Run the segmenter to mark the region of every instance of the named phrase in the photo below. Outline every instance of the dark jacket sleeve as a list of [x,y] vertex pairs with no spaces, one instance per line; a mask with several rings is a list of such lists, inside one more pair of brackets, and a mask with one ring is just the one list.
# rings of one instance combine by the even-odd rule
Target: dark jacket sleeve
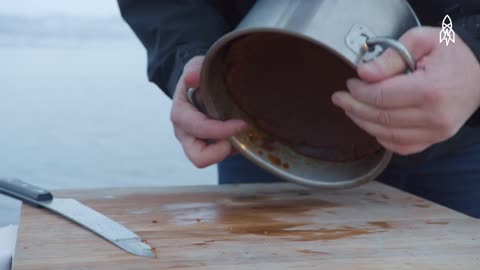
[[[479,63],[480,63],[480,14],[475,14],[477,15],[472,15],[461,18],[454,23],[454,29],[457,35],[461,37],[474,53]],[[480,126],[480,110],[479,108],[469,120],[468,119],[467,125],[476,127]],[[480,88],[480,84],[478,87]]]
[[221,12],[211,1],[205,0],[118,0],[119,5],[122,16],[132,29],[147,50],[148,62],[148,78],[161,88],[168,96],[172,97],[178,80],[183,70],[184,65],[194,56],[205,54],[208,49],[217,39],[231,29]]

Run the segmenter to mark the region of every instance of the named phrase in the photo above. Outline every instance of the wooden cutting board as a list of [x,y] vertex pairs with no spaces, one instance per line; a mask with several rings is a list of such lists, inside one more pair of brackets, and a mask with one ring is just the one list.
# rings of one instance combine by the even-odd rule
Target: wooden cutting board
[[463,269],[480,269],[480,224],[477,220],[378,183],[372,183],[358,188],[340,191],[325,191],[311,190],[288,184],[237,185],[225,186],[90,190],[55,192],[56,197],[73,197],[125,225],[134,231],[155,248],[156,258],[142,258],[128,254],[109,243],[70,222],[43,210],[23,205],[14,269],[130,269],[306,269],[369,269]]

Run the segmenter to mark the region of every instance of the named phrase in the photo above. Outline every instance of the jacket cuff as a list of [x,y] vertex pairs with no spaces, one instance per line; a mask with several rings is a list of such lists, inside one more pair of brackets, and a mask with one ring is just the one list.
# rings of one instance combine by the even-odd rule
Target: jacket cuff
[[[166,66],[170,67],[170,72],[165,72],[166,69],[156,68],[152,65],[152,66],[148,71],[149,80],[154,83],[160,88],[162,88],[161,85],[166,87],[166,89],[161,89],[172,99],[178,82],[182,74],[184,67],[188,62],[191,59],[196,56],[200,56],[206,54],[209,48],[209,46],[202,44],[190,44],[180,46],[167,57],[166,62]],[[164,72],[160,72],[162,69]]]
[[[454,30],[463,40],[469,47],[472,51],[476,57],[478,62],[480,63],[480,15],[473,15],[462,18],[458,20],[454,23]],[[480,127],[480,107],[469,119],[466,123],[467,126]]]

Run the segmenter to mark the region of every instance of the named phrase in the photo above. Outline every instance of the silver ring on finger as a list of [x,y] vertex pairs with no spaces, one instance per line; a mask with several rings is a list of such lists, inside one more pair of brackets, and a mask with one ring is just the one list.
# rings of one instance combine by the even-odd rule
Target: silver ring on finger
[[196,105],[195,96],[197,88],[188,88],[187,93],[187,99],[189,102],[191,104],[195,106]]
[[198,88],[188,88],[187,91],[187,98],[188,102],[192,105],[199,111],[203,113],[205,113],[205,109],[196,97]]

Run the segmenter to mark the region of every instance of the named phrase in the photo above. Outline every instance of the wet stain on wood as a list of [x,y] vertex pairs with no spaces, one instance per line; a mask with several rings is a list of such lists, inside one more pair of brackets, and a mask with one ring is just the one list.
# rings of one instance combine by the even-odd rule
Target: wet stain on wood
[[311,229],[307,227],[313,224],[306,222],[294,222],[275,219],[286,214],[301,214],[312,208],[307,205],[315,204],[324,208],[329,207],[334,207],[334,205],[328,202],[320,202],[316,200],[311,201],[307,200],[298,200],[298,205],[291,202],[282,202],[278,204],[264,205],[256,205],[246,209],[238,209],[226,212],[222,211],[219,212],[218,223],[225,223],[229,224],[229,232],[233,234],[246,234],[261,235],[271,237],[275,237],[286,238],[293,241],[317,241],[321,240],[326,241],[335,240],[376,233],[383,232],[394,227],[385,221],[373,221],[369,222],[364,226],[357,228],[349,226],[342,226],[334,228],[315,228]]
[[[338,204],[314,198],[303,197],[311,194],[308,192],[296,191],[293,198],[279,200],[277,197],[260,194],[247,195],[221,199],[208,204],[197,202],[166,207],[168,215],[176,217],[170,221],[182,225],[193,225],[180,222],[178,216],[184,216],[192,213],[203,217],[204,222],[222,225],[231,234],[248,234],[266,237],[277,237],[295,241],[329,241],[382,232],[393,227],[389,223],[382,221],[372,221],[362,226],[358,227],[332,225],[328,226],[334,228],[311,228],[314,223],[308,221],[312,214],[307,212],[314,209],[320,211],[338,207]],[[305,221],[292,221],[287,217],[306,217]],[[206,245],[207,242],[193,243],[198,246]]]
[[393,227],[394,226],[389,223],[385,221],[371,221],[369,222],[368,223],[368,224],[374,226],[378,227],[382,229],[392,229]]
[[[300,190],[287,190],[276,194],[262,192],[250,194],[238,194],[234,196],[228,193],[219,194],[203,193],[190,196],[186,193],[180,203],[178,197],[166,195],[159,199],[162,215],[157,218],[158,222],[164,224],[171,224],[175,226],[204,226],[210,224],[214,224],[224,229],[227,234],[236,235],[253,235],[286,239],[293,241],[330,241],[377,233],[383,233],[394,226],[385,221],[369,221],[362,225],[350,226],[345,226],[341,224],[320,224],[314,219],[323,212],[334,215],[340,204],[327,201],[311,196],[311,192]],[[191,245],[202,246],[207,245],[209,241],[199,241]]]
[[287,238],[292,241],[317,241],[322,240],[326,241],[335,240],[373,233],[375,232],[373,230],[365,229],[347,228],[323,229],[303,229],[297,228],[311,224],[309,224],[277,222],[277,224],[266,224],[262,223],[249,225],[250,226],[238,226],[232,227],[231,233],[238,234],[249,234],[279,237],[283,238]]

